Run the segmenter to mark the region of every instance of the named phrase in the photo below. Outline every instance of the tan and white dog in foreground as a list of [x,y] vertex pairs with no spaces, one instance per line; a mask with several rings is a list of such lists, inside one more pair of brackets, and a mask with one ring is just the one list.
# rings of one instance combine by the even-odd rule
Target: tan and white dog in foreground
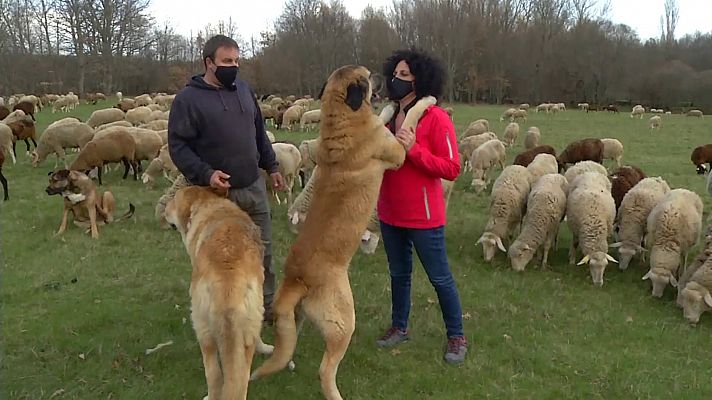
[[271,357],[252,374],[253,379],[273,373],[284,368],[292,358],[297,342],[296,310],[313,322],[319,329],[327,345],[319,371],[322,390],[325,397],[330,400],[342,399],[336,383],[337,369],[349,345],[355,326],[355,311],[348,275],[349,264],[360,243],[376,203],[385,170],[399,168],[405,160],[405,150],[370,107],[371,92],[370,73],[365,67],[345,66],[334,71],[328,79],[322,97],[322,114],[317,159],[318,168],[314,177],[314,193],[307,217],[288,253],[284,270],[285,276],[277,292],[273,307],[275,318],[275,350]]
[[260,337],[264,311],[263,302],[263,249],[259,229],[245,212],[226,198],[227,192],[200,186],[190,186],[179,190],[166,206],[166,220],[180,232],[192,265],[190,292],[191,302],[191,317],[202,354],[208,389],[208,400],[246,399],[252,361],[255,351],[265,354],[272,353],[272,347],[263,343]]

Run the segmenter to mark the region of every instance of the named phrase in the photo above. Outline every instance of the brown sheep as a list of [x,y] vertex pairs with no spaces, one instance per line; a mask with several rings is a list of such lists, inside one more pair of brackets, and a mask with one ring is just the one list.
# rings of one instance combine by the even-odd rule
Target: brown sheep
[[18,109],[23,111],[26,115],[30,115],[33,121],[36,121],[35,116],[34,118],[35,105],[32,103],[28,101],[23,101],[18,103],[13,107],[13,111],[18,110]]
[[136,107],[135,101],[132,99],[124,99],[114,106],[117,108],[125,112]]
[[7,181],[5,177],[2,172],[2,167],[4,163],[5,157],[4,152],[0,150],[0,183],[2,184],[4,195],[4,201],[5,201],[9,200],[8,191],[8,186]]
[[88,174],[91,169],[98,168],[98,177],[99,185],[103,184],[101,179],[103,166],[108,163],[117,162],[123,162],[125,168],[123,179],[127,178],[130,165],[133,171],[134,180],[138,180],[138,166],[135,160],[136,147],[136,143],[132,136],[119,132],[112,132],[100,138],[88,142],[80,152],[76,159],[72,164],[69,169],[83,172]]
[[30,146],[28,140],[29,138],[33,144],[35,149],[37,148],[35,124],[31,121],[27,119],[22,119],[7,124],[11,129],[13,133],[14,138],[13,143],[13,154],[17,157],[16,148],[16,143],[18,140],[22,140],[25,142],[27,150],[27,154],[31,153],[30,152]]
[[616,210],[618,210],[626,193],[636,185],[641,180],[646,178],[646,175],[639,167],[630,165],[631,166],[623,166],[619,168],[610,175],[612,186],[611,193],[616,205]]
[[10,113],[10,111],[7,107],[3,106],[0,106],[0,120],[2,120],[6,118]]
[[697,166],[697,174],[702,175],[706,172],[706,168],[705,163],[709,164],[710,169],[712,169],[712,144],[708,144],[699,146],[694,149],[691,155],[691,162]]
[[587,138],[570,143],[559,155],[557,159],[560,171],[565,169],[566,164],[574,164],[580,161],[590,160],[602,164],[604,146],[602,140],[595,138]]
[[537,155],[543,153],[550,154],[556,157],[556,151],[552,146],[548,145],[540,145],[528,150],[522,152],[515,157],[513,164],[516,165],[520,165],[526,167],[532,162]]

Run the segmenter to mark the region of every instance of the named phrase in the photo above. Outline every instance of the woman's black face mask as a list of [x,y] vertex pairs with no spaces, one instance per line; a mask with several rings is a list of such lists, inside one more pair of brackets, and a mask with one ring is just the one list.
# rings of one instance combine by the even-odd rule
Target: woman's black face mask
[[394,77],[391,82],[389,86],[389,98],[393,100],[400,100],[410,93],[414,90],[413,81],[406,81],[401,79],[397,77]]

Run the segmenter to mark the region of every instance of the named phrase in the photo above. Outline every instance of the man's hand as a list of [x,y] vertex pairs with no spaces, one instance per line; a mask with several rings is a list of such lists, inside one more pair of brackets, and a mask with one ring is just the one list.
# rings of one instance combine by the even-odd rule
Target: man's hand
[[404,148],[408,153],[412,147],[415,142],[415,134],[413,128],[407,129],[402,128],[398,130],[395,136],[397,140]]
[[275,172],[270,174],[271,179],[273,184],[273,187],[278,190],[282,191],[286,190],[286,185],[284,179],[281,174],[280,172]]
[[229,189],[230,187],[228,180],[231,176],[219,170],[215,170],[211,176],[210,181],[210,186],[214,188],[223,189]]

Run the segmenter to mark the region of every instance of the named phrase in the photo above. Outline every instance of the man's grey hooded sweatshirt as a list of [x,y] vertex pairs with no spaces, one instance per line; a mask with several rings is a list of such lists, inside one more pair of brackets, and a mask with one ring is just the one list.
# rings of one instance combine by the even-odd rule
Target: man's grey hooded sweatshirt
[[179,170],[193,185],[209,186],[211,176],[215,170],[220,170],[230,175],[229,182],[232,188],[243,188],[251,185],[259,178],[259,167],[270,173],[278,172],[278,163],[270,142],[266,135],[263,118],[255,96],[248,84],[237,78],[232,88],[215,87],[206,83],[201,74],[192,77],[187,86],[176,95],[169,115],[168,132],[168,145],[171,158]]

